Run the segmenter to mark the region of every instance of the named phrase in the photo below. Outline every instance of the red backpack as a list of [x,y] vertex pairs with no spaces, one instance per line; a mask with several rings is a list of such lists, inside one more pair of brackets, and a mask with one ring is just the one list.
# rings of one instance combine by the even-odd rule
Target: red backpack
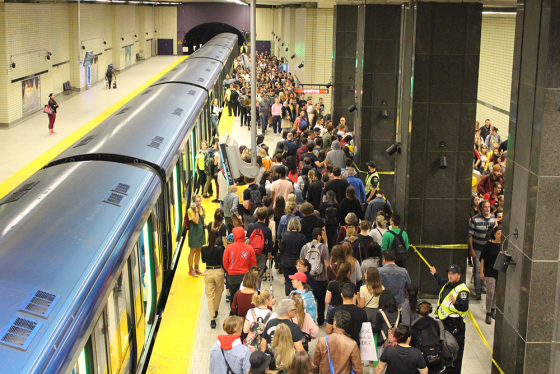
[[288,175],[289,180],[294,184],[296,183],[299,175],[296,171],[296,173],[289,172]]
[[261,229],[254,229],[251,234],[249,240],[248,244],[254,249],[256,255],[258,255],[262,254],[263,248],[264,250],[265,242],[264,235]]

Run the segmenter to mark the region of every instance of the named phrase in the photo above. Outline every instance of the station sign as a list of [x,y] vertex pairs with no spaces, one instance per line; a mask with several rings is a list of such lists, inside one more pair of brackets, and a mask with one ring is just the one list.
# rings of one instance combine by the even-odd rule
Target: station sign
[[295,91],[295,93],[314,94],[329,94],[329,90],[327,89],[312,89],[296,88]]

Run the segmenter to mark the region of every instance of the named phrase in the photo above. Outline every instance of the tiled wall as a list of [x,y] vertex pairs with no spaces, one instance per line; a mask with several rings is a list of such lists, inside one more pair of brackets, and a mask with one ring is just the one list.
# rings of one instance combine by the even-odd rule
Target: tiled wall
[[[8,74],[0,74],[0,124],[11,124],[22,117],[22,81],[11,83],[14,80],[45,71],[49,72],[40,75],[41,89],[41,103],[46,104],[50,92],[57,94],[63,91],[63,82],[70,81],[73,87],[84,88],[86,84],[85,68],[77,62],[82,60],[86,51],[93,51],[94,55],[98,55],[98,79],[103,80],[107,66],[112,63],[117,70],[125,68],[123,46],[132,45],[132,61],[134,65],[137,52],[147,57],[154,53],[146,40],[156,37],[163,38],[173,38],[176,46],[177,13],[175,7],[157,7],[155,16],[158,33],[154,35],[153,8],[140,6],[99,4],[81,4],[80,9],[80,40],[78,40],[78,5],[67,3],[39,4],[22,3],[0,3],[0,69]],[[52,53],[51,60],[46,59],[47,51]],[[16,64],[15,68],[8,67],[11,62]]]
[[[281,57],[285,57],[288,63],[290,72],[304,84],[318,83],[325,84],[331,81],[332,73],[333,14],[333,8],[318,8],[314,9],[298,8],[282,8],[274,10],[274,33],[281,38],[280,43],[273,39],[272,47],[273,53]],[[326,113],[331,112],[331,94],[316,95],[311,95],[315,104],[321,96],[324,100]],[[304,66],[301,70],[297,66],[303,62]],[[284,51],[287,46],[289,48],[288,52]],[[295,59],[290,58],[295,54]],[[285,45],[281,46],[284,41]]]
[[261,41],[272,41],[273,36],[271,33],[273,30],[273,26],[274,10],[271,8],[256,8],[256,40]]
[[[502,112],[510,110],[510,103],[515,27],[516,15],[483,15],[482,22],[482,30],[480,56],[480,64],[478,88],[478,99],[476,119],[482,126],[486,118],[491,119],[492,124],[499,129],[499,134],[503,137],[507,136],[509,124],[509,115]],[[499,111],[481,103],[482,102],[503,110]]]

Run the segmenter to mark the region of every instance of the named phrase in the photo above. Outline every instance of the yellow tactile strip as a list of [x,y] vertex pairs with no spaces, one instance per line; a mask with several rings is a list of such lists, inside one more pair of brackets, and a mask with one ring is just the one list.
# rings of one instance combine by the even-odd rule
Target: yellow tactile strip
[[165,74],[189,56],[184,56],[179,59],[114,104],[70,135],[65,138],[53,147],[5,180],[4,182],[0,183],[0,199],[6,195],[28,178],[86,134],[135,97]]
[[[190,373],[190,366],[193,355],[200,312],[204,289],[204,280],[203,276],[195,278],[188,275],[189,270],[188,261],[189,248],[186,241],[182,251],[159,329],[156,338],[148,366],[147,373],[153,374],[164,373]],[[226,107],[219,123],[219,133],[231,133],[234,117],[227,116],[227,107]],[[206,211],[205,223],[212,222],[215,210],[219,205],[215,203],[211,203],[209,199],[203,199],[203,206]],[[206,267],[201,262],[199,270],[204,271]]]

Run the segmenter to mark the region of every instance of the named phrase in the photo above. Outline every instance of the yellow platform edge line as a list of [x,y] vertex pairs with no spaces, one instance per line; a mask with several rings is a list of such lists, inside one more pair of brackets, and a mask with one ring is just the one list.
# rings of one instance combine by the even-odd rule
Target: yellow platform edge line
[[[189,373],[196,342],[196,336],[203,298],[204,290],[204,276],[196,278],[188,275],[189,270],[188,257],[190,249],[188,245],[188,237],[185,241],[179,260],[167,302],[159,328],[146,372],[150,374],[169,373]],[[202,205],[205,210],[205,225],[213,221],[215,210],[219,207],[219,203],[213,203],[208,199],[204,199]],[[205,272],[205,264],[200,262],[200,270]],[[209,350],[210,346],[199,349]]]
[[2,198],[14,189],[49,162],[106,119],[160,78],[189,56],[183,56],[176,61],[125,96],[93,119],[65,138],[41,155],[18,171],[13,174],[0,184],[0,198]]

